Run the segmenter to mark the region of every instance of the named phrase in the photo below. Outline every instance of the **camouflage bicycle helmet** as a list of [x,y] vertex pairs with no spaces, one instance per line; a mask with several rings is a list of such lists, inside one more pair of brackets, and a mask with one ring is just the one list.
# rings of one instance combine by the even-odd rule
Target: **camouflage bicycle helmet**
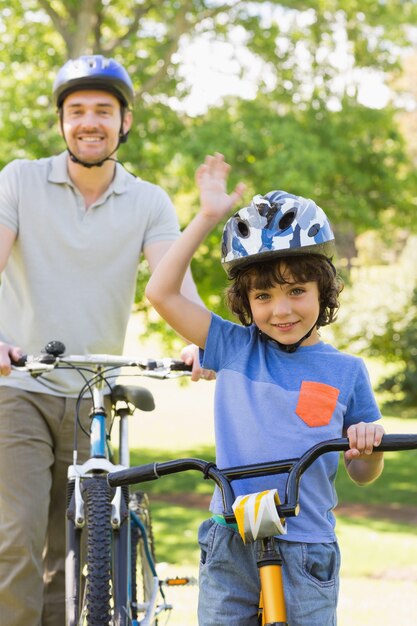
[[222,264],[228,274],[232,268],[278,256],[312,253],[324,255],[331,260],[335,252],[334,235],[328,219],[324,212],[314,201],[279,190],[268,192],[265,196],[256,195],[249,206],[241,209],[228,220],[224,228],[222,242]]
[[120,100],[125,107],[131,107],[134,100],[134,89],[130,78],[123,66],[113,59],[104,57],[101,55],[85,55],[74,60],[70,60],[62,66],[57,75],[53,87],[53,96],[55,104],[59,108],[61,107],[65,98],[71,93],[78,90],[97,89],[112,93]]

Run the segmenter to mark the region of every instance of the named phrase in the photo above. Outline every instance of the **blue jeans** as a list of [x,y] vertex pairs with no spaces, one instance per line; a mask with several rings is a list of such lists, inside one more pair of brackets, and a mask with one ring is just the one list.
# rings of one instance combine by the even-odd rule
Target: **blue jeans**
[[[199,542],[201,550],[199,585],[198,619],[199,626],[258,626],[257,611],[259,599],[259,576],[256,561],[256,544],[244,544],[238,533],[232,529],[209,519],[201,524],[199,531]],[[278,540],[283,564],[283,574],[288,626],[335,626],[339,583],[340,553],[337,543],[311,544]]]

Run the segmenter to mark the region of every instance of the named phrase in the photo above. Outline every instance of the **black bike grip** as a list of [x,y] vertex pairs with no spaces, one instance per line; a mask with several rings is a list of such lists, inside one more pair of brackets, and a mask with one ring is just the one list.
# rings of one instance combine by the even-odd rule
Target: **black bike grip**
[[380,446],[374,448],[374,452],[381,451],[397,451],[406,450],[417,449],[417,433],[415,434],[387,434],[383,436]]
[[177,360],[173,359],[170,362],[170,370],[173,371],[192,371],[192,365],[188,364],[181,360]]
[[11,365],[15,367],[23,367],[26,365],[27,361],[27,355],[23,355],[16,360],[12,358],[10,359],[11,361]]
[[113,472],[110,472],[107,477],[108,484],[112,487],[115,487],[123,485],[128,485],[141,482],[147,482],[159,478],[157,471],[157,463],[152,463]]

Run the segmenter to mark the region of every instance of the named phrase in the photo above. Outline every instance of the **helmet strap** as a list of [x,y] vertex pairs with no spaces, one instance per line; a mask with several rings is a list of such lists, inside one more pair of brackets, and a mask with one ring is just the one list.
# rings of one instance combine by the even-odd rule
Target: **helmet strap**
[[277,344],[280,349],[284,352],[288,353],[292,353],[296,351],[304,341],[310,337],[313,331],[317,325],[317,321],[310,330],[300,339],[296,342],[291,344],[285,344],[280,342],[275,339],[264,333],[260,330],[258,331],[260,336]]
[[118,162],[112,156],[117,150],[121,142],[120,143],[120,139],[116,147],[110,154],[100,161],[92,163],[82,161],[71,152],[67,144],[67,150],[69,154],[71,161],[84,167],[88,169],[95,167],[100,167],[107,161],[113,161]]

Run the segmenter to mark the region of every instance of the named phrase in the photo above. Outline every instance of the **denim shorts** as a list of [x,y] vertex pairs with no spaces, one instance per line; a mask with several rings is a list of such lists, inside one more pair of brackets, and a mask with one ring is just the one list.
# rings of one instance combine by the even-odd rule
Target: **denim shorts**
[[[199,626],[258,626],[257,610],[259,599],[259,576],[256,561],[256,544],[244,544],[240,536],[234,529],[218,523],[213,519],[208,519],[201,524],[199,531],[199,542],[201,550],[199,585],[198,618]],[[288,626],[335,626],[337,622],[336,614],[339,585],[340,553],[337,542],[331,543],[305,543],[277,540],[283,563],[283,577]]]

